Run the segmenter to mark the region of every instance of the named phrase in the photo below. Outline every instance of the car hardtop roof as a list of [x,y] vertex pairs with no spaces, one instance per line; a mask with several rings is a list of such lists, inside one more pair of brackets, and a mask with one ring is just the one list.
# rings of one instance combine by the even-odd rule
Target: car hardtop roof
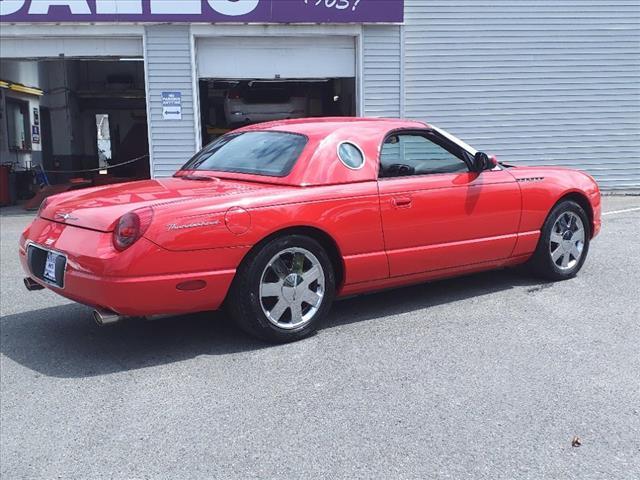
[[324,117],[320,118],[312,118],[294,119],[275,121],[257,124],[242,128],[235,132],[252,131],[283,131],[311,136],[321,135],[326,136],[339,130],[357,127],[381,129],[387,130],[398,129],[419,129],[428,128],[429,125],[418,121],[384,118],[342,117]]

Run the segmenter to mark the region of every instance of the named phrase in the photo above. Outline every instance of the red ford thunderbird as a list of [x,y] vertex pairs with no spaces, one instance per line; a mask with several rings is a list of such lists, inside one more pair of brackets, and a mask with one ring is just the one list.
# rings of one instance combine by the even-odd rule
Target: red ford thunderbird
[[335,298],[485,270],[528,263],[534,273],[552,280],[569,279],[581,269],[588,252],[590,240],[601,230],[600,189],[587,174],[562,168],[509,166],[501,163],[438,128],[415,121],[335,118],[281,121],[251,126],[226,134],[195,155],[172,178],[129,183],[60,194],[47,200],[20,240],[20,254],[29,290],[48,288],[61,295],[94,308],[94,317],[100,323],[111,323],[123,318],[210,311],[225,305],[240,328],[268,341],[282,342],[305,338],[317,329]]

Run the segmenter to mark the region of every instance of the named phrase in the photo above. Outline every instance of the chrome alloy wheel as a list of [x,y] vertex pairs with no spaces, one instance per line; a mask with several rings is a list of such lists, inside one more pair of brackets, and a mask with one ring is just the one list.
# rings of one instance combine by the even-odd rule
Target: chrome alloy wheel
[[580,217],[575,213],[567,211],[561,214],[554,224],[551,233],[549,246],[551,258],[555,265],[561,270],[570,270],[579,262],[582,255],[585,244],[585,231],[583,223]]
[[325,275],[321,264],[314,254],[306,249],[295,247],[283,250],[274,256],[268,263],[261,276],[259,296],[262,309],[268,320],[274,325],[280,328],[290,330],[298,328],[310,322],[318,311],[322,303],[325,293]]

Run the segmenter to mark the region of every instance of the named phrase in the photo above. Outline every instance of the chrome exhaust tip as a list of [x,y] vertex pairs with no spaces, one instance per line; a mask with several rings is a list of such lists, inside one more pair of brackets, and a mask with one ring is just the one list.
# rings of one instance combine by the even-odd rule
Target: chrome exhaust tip
[[30,277],[26,277],[23,281],[25,286],[28,291],[34,291],[43,290],[45,287],[41,285],[34,280]]
[[95,321],[99,326],[103,326],[117,323],[123,319],[123,317],[114,312],[106,310],[101,310],[95,309],[97,310],[93,310],[92,315]]

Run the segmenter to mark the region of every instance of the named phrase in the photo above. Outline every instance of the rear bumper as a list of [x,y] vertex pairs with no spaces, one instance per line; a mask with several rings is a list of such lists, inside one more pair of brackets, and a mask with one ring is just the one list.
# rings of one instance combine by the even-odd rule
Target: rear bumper
[[[110,310],[124,316],[141,316],[190,313],[218,309],[224,300],[235,274],[235,267],[243,256],[243,249],[218,249],[183,252],[168,251],[143,238],[124,252],[107,251],[110,234],[57,225],[43,219],[36,219],[23,235],[19,248],[20,260],[24,270],[35,282],[73,301],[96,308]],[[28,241],[45,249],[55,250],[66,255],[67,261],[63,289],[36,277],[29,267],[26,249]],[[178,289],[180,283],[198,281],[197,290]]]
[[[37,283],[73,301],[93,307],[107,309],[124,316],[144,316],[162,314],[179,314],[218,309],[223,301],[235,274],[234,270],[122,278],[112,277],[102,277],[68,268],[65,274],[65,288],[59,288],[35,277],[28,268],[25,251],[21,249],[20,259],[26,273]],[[182,283],[197,280],[205,281],[205,287],[194,291],[180,290],[176,287]]]
[[[223,302],[235,274],[235,270],[231,271],[203,272],[187,274],[115,279],[92,277],[84,274],[70,275],[68,280],[68,289],[72,288],[81,294],[87,292],[84,298],[88,299],[91,291],[98,289],[102,292],[100,306],[111,310],[122,315],[133,316],[140,316],[160,314],[174,314],[187,313],[218,309]],[[201,280],[205,282],[205,286],[201,289],[196,291],[188,291],[180,290],[176,287],[182,282]],[[81,304],[87,301],[78,300]]]

